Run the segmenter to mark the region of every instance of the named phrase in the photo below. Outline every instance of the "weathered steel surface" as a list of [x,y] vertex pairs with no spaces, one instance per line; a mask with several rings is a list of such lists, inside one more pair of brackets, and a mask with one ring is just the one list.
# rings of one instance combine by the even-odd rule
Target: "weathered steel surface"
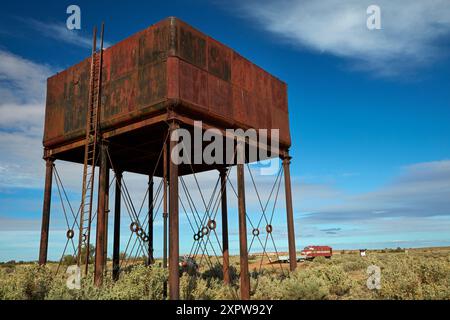
[[100,147],[100,162],[99,183],[97,220],[96,231],[95,263],[94,278],[94,282],[96,286],[102,286],[106,257],[105,252],[106,240],[105,236],[106,234],[106,221],[107,223],[106,215],[107,203],[106,205],[108,187],[107,174],[108,169],[107,150],[107,144],[102,143]]
[[[178,165],[173,162],[175,161],[169,161],[169,298],[172,300],[179,300],[179,233],[179,205],[178,182]],[[177,129],[179,128],[178,124],[172,122],[169,129],[171,134]],[[170,153],[171,155],[178,142],[170,140]]]
[[110,173],[109,164],[108,167],[105,172],[106,177],[105,178],[106,182],[105,189],[105,218],[104,243],[105,241],[104,248],[104,258],[105,256],[104,263],[104,270],[107,270],[107,263],[108,251],[107,253],[108,245],[108,236],[109,216],[110,211],[109,206],[109,195],[110,189],[109,191],[110,183]]
[[42,265],[46,264],[47,260],[48,245],[49,227],[50,218],[51,198],[52,183],[53,173],[53,158],[46,158],[46,168],[45,183],[44,194],[43,211],[41,231],[40,247],[39,258],[39,264]]
[[114,220],[114,228],[113,251],[113,267],[112,276],[115,281],[119,279],[120,265],[120,227],[121,205],[121,199],[122,177],[122,172],[118,171],[115,175],[116,180],[115,185],[115,197]]
[[297,267],[297,263],[295,241],[294,220],[293,215],[292,196],[290,174],[290,164],[291,158],[287,152],[283,159],[283,165],[285,185],[286,209],[287,217],[288,237],[289,255],[290,267],[290,271],[294,271]]
[[230,284],[231,278],[230,280],[229,257],[229,253],[228,230],[228,221],[227,198],[227,192],[226,194],[227,186],[227,169],[220,169],[221,189],[221,204],[222,226],[222,233],[223,267],[223,279],[225,284]]
[[[167,267],[167,235],[168,227],[167,229],[168,211],[168,196],[167,192],[168,186],[168,166],[167,143],[165,143],[163,147],[163,268],[166,269]],[[167,281],[164,281],[163,292],[164,297],[167,297]]]
[[247,216],[246,212],[245,193],[244,170],[244,164],[237,164],[237,177],[238,199],[239,223],[240,263],[240,294],[242,300],[250,300],[250,282],[248,266],[248,258],[247,235],[247,229],[246,222]]
[[[105,50],[103,57],[101,115],[100,119],[101,127],[117,127],[131,121],[137,121],[144,115],[157,111],[163,107],[157,104],[167,99],[167,68],[166,64],[169,32],[168,19],[156,25],[152,26],[132,36]],[[44,139],[44,145],[57,145],[83,136],[88,97],[89,73],[90,58],[49,78],[48,85],[46,120]]]
[[[106,49],[103,56],[101,115],[100,120],[102,131],[114,133],[119,128],[134,122],[136,130],[144,126],[143,120],[165,112],[168,106],[180,113],[194,112],[196,119],[211,123],[219,121],[221,127],[264,128],[280,128],[280,143],[289,148],[290,142],[287,102],[287,89],[286,84],[244,58],[228,47],[175,18],[168,18]],[[44,145],[49,148],[56,148],[75,140],[83,138],[88,96],[90,58],[49,78],[48,83],[44,141]]]
[[151,265],[154,261],[153,252],[154,252],[153,239],[153,226],[154,214],[153,210],[154,195],[153,189],[154,185],[153,177],[151,176],[149,177],[148,188],[148,256],[147,265]]

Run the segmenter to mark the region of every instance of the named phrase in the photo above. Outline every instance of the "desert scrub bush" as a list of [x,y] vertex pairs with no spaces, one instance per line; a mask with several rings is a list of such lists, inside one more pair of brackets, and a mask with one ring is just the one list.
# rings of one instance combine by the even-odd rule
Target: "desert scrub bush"
[[288,278],[283,281],[281,285],[281,289],[283,293],[283,299],[294,300],[298,300],[302,299],[307,300],[320,300],[327,299],[329,292],[328,286],[323,278],[319,276],[315,270],[308,270],[298,270],[290,274]]
[[[372,252],[369,256],[362,258],[357,255],[338,255],[330,260],[320,261],[310,261],[300,264],[297,270],[284,277],[280,274],[280,270],[264,269],[260,272],[252,272],[251,283],[251,295],[253,299],[450,299],[450,265],[447,252],[437,255],[416,253],[412,251],[407,254],[392,252],[385,254]],[[112,282],[110,274],[105,277],[101,289],[94,286],[92,269],[87,277],[82,277],[82,288],[78,290],[69,290],[66,285],[67,274],[62,269],[55,277],[56,265],[41,267],[34,265],[1,265],[0,270],[0,300],[9,299],[163,299],[163,284],[167,277],[167,270],[157,266],[147,267],[143,265],[135,265],[123,270],[118,281]],[[239,281],[234,281],[230,286],[223,285],[221,265],[217,265],[196,276],[183,275],[180,280],[180,299],[239,299]],[[379,266],[381,270],[381,290],[369,290],[366,285],[367,278],[366,267],[371,264]],[[234,279],[238,280],[238,271],[233,268]]]
[[431,259],[429,256],[425,256],[418,254],[391,253],[387,255],[381,255],[370,261],[370,263],[381,267],[381,289],[376,292],[375,298],[390,299],[450,299],[450,265],[441,258],[435,258]]
[[217,279],[213,279],[209,281],[203,279],[199,279],[196,287],[193,293],[194,299],[199,300],[223,300],[238,299],[237,290],[232,286],[223,285],[223,281]]
[[366,259],[365,261],[365,258],[358,257],[358,259],[351,260],[347,262],[343,262],[342,265],[343,270],[347,272],[355,271],[364,270],[370,265]]
[[423,283],[422,288],[423,299],[428,300],[449,300],[450,298],[450,288],[448,285],[434,284],[424,284]]
[[66,277],[60,275],[54,278],[50,289],[45,298],[47,300],[73,300],[80,299],[80,296],[78,290],[73,290],[69,289],[66,285]]
[[144,265],[136,265],[128,272],[121,273],[118,281],[112,282],[109,277],[105,277],[106,283],[103,284],[103,287],[99,296],[100,299],[107,299],[144,300],[154,300],[163,299],[163,284],[168,278],[167,270],[157,266],[148,267]]
[[283,283],[279,276],[267,273],[260,275],[256,278],[251,278],[251,287],[253,290],[252,295],[252,299],[263,300],[279,300],[284,298]]
[[416,268],[418,272],[420,279],[422,283],[429,284],[447,282],[450,280],[450,265],[444,262],[439,261],[435,261],[431,262],[427,260],[419,262]]
[[225,300],[238,299],[238,296],[236,288],[232,286],[228,286],[224,285],[222,280],[212,278],[210,279],[204,279],[198,276],[192,276],[185,273],[181,276],[180,281],[180,299],[185,300]]
[[330,266],[322,267],[315,270],[316,273],[319,273],[319,276],[324,279],[328,287],[329,292],[331,295],[342,296],[350,294],[350,290],[354,284],[352,280],[349,276],[347,272],[346,273],[341,266],[331,265]]
[[14,271],[9,273],[2,271],[0,283],[0,300],[35,300],[44,299],[51,287],[52,283],[52,275],[48,268],[44,266],[32,265],[26,266],[16,267]]
[[163,299],[163,284],[167,279],[167,271],[159,266],[146,267],[145,265],[136,265],[129,268],[121,273],[119,279],[115,282],[108,276],[104,277],[102,287],[99,288],[94,285],[93,273],[91,272],[86,276],[81,279],[81,288],[78,290],[72,289],[68,289],[66,285],[66,277],[55,279],[54,284],[45,299],[60,299],[65,300],[69,299],[90,300],[152,300]]
[[[222,264],[218,263],[216,263],[213,265],[208,269],[204,271],[201,275],[202,278],[206,280],[210,279],[214,279],[223,280],[223,268]],[[232,283],[236,281],[237,280],[239,276],[236,267],[232,265],[229,266],[229,271],[230,279]]]
[[316,257],[311,261],[315,264],[323,264],[330,263],[331,259],[328,259],[322,256],[317,256],[319,257]]
[[444,261],[439,260],[437,261],[430,261],[426,260],[419,263],[416,268],[422,287],[422,291],[423,299],[450,299],[450,265]]
[[414,260],[407,257],[402,257],[394,256],[389,258],[390,261],[381,268],[381,288],[378,292],[378,297],[385,299],[399,299],[403,300],[422,299],[423,296],[421,282],[419,276],[414,269]]
[[193,292],[194,292],[196,285],[196,277],[191,276],[187,274],[183,274],[180,278],[180,299],[183,300],[193,300],[194,298]]

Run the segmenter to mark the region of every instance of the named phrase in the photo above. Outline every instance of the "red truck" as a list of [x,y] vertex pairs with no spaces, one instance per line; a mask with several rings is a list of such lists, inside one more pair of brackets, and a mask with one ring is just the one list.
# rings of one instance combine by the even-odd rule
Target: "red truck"
[[305,258],[303,259],[308,259],[312,260],[316,257],[323,256],[327,258],[331,258],[332,254],[332,248],[328,246],[306,246],[301,252],[301,256]]

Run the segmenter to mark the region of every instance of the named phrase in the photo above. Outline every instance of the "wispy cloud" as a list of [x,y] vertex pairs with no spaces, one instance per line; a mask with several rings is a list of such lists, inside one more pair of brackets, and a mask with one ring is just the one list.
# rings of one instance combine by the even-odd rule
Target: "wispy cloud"
[[[40,64],[0,48],[0,173],[0,187],[42,187],[43,162],[39,161],[42,156],[42,139],[45,109],[46,79],[57,71],[57,67],[46,64]],[[91,38],[83,36],[79,31],[69,31],[63,23],[46,23],[29,18],[17,18],[43,36],[79,47],[91,48]],[[68,170],[69,184],[78,180],[78,176],[74,170]]]
[[384,218],[400,218],[450,216],[450,164],[450,160],[443,160],[441,161],[420,163],[404,167],[401,174],[390,183],[384,187],[374,191],[361,194],[354,196],[343,196],[340,204],[321,208],[315,212],[307,214],[307,218],[316,221],[334,221],[336,222],[379,219]]
[[[238,5],[240,14],[244,17],[250,17],[263,28],[295,46],[350,59],[352,61],[351,68],[372,71],[377,75],[388,76],[398,75],[403,72],[410,72],[421,66],[427,65],[448,54],[448,49],[439,42],[450,34],[450,2],[446,0],[416,1],[364,0],[351,0],[347,1],[331,0],[320,1],[308,0],[260,1],[250,0],[242,2]],[[381,9],[381,30],[368,30],[366,26],[367,15],[366,10],[368,5],[377,4]]]
[[[85,36],[78,30],[69,30],[64,23],[46,22],[40,21],[30,18],[20,18],[20,20],[27,24],[36,31],[37,31],[42,35],[49,38],[67,43],[76,46],[84,48],[92,48],[92,36]],[[104,46],[105,48],[111,45],[109,42],[105,41]]]
[[327,233],[325,234],[331,234],[329,235],[337,234],[340,230],[341,232],[341,228],[328,228],[326,229],[321,229],[320,231]]
[[42,102],[45,97],[45,91],[46,79],[52,72],[51,66],[39,64],[23,58],[10,52],[6,51],[0,49],[0,90],[1,104],[10,103],[31,103]]
[[42,152],[42,132],[45,109],[46,78],[53,73],[52,67],[36,63],[7,51],[0,50],[0,155],[0,167],[2,168],[0,178],[0,186],[15,186],[19,185],[30,186],[36,185],[42,175],[36,160],[41,158]]

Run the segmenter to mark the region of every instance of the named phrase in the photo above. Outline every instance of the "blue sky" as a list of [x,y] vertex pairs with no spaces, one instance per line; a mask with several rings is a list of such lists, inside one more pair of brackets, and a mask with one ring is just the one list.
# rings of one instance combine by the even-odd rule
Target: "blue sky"
[[[297,244],[299,248],[309,244],[329,244],[339,248],[450,245],[450,50],[450,1],[376,1],[381,8],[382,30],[366,29],[366,9],[373,1],[281,1],[198,1],[145,2],[129,0],[125,2],[89,1],[28,2],[18,1],[2,4],[0,15],[0,260],[21,259],[28,260],[37,258],[42,201],[44,165],[41,146],[46,77],[80,61],[88,55],[92,27],[106,21],[106,41],[112,44],[168,16],[176,16],[229,46],[268,71],[288,83],[289,105],[293,155],[292,168]],[[61,207],[54,188],[49,256],[55,260],[60,254],[65,232]],[[74,205],[79,201],[81,167],[57,163]],[[69,4],[79,4],[82,16],[80,32],[65,29],[66,9]],[[275,241],[281,249],[286,249],[284,203],[282,198],[276,216]],[[129,175],[130,187],[137,202],[142,201],[145,178]],[[230,196],[231,250],[237,253],[235,199]],[[191,237],[186,220],[182,217],[182,249],[188,250]],[[274,178],[256,177],[263,193],[269,189]],[[258,215],[257,202],[251,191],[248,202],[255,219]],[[209,175],[203,175],[202,182],[207,193],[214,179]],[[161,234],[157,231],[155,242],[160,245]],[[124,225],[122,238],[127,238],[129,233]]]

